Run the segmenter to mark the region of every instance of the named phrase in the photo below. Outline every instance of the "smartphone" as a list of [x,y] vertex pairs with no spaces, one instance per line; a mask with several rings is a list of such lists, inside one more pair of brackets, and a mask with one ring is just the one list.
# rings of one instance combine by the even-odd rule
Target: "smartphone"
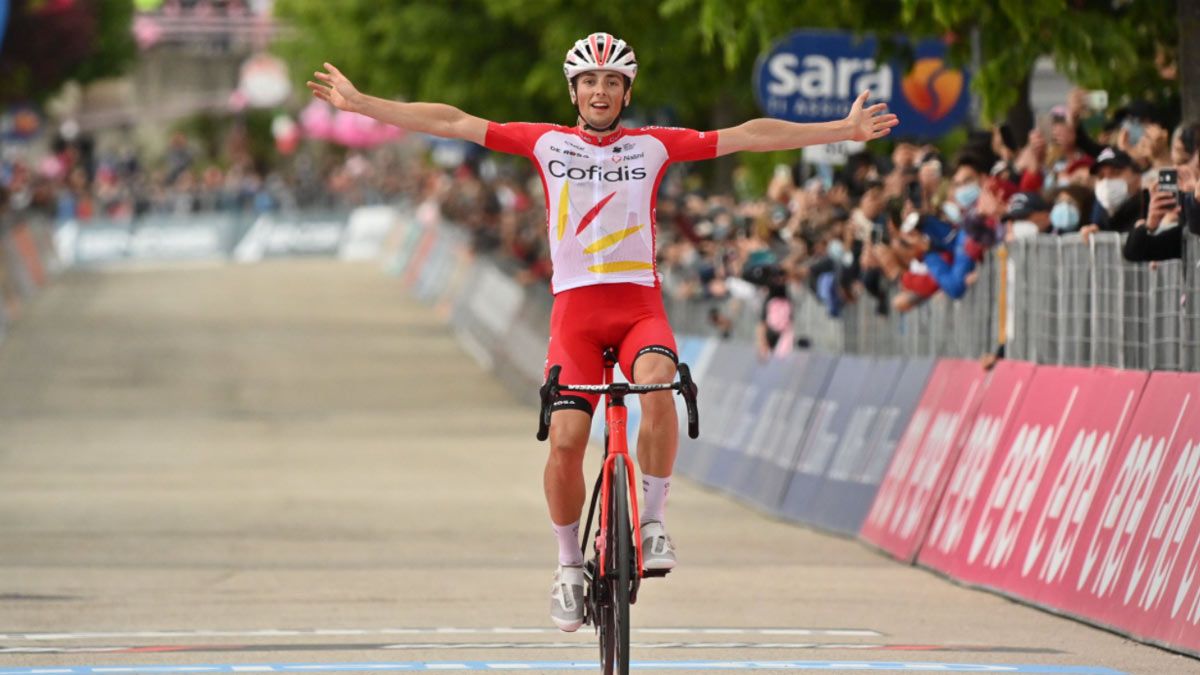
[[1178,173],[1176,168],[1164,168],[1159,170],[1157,188],[1158,192],[1168,192],[1178,194],[1179,190],[1178,181]]
[[1106,110],[1108,106],[1108,92],[1105,90],[1091,90],[1086,92],[1085,97],[1086,104],[1090,110],[1097,112],[1102,112]]
[[1180,194],[1178,182],[1178,170],[1172,167],[1160,169],[1156,189],[1160,192],[1174,193],[1176,201],[1181,208],[1183,205],[1182,194]]
[[1015,152],[1021,148],[1017,141],[1015,133],[1009,124],[1006,123],[1001,125],[999,130],[1003,144],[1010,150]]

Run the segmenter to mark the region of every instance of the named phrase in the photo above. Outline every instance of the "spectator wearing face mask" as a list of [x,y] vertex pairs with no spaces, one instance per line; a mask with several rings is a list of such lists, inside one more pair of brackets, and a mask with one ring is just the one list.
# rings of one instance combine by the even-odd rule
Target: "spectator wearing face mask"
[[951,200],[943,205],[943,213],[949,221],[956,225],[960,224],[967,216],[973,213],[983,190],[982,181],[987,172],[978,160],[969,156],[960,158],[952,178]]
[[1100,153],[1091,172],[1096,178],[1094,189],[1096,202],[1090,217],[1090,224],[1080,230],[1085,235],[1098,231],[1128,232],[1141,215],[1148,198],[1141,189],[1141,178],[1128,154],[1116,148],[1108,147]]
[[1093,191],[1082,185],[1069,185],[1057,189],[1051,196],[1052,206],[1049,215],[1051,226],[1054,233],[1059,234],[1065,234],[1079,231],[1083,220],[1083,215],[1091,213],[1095,201]]
[[1146,217],[1138,220],[1126,239],[1122,249],[1123,257],[1130,262],[1160,261],[1182,258],[1182,234],[1183,228],[1179,226],[1180,206],[1176,193],[1154,190],[1151,195]]
[[1174,167],[1177,173],[1177,192],[1161,190],[1157,184],[1152,186],[1146,216],[1138,220],[1124,243],[1123,256],[1131,262],[1156,261],[1176,259],[1182,257],[1183,231],[1186,227],[1196,234],[1200,234],[1200,209],[1197,205],[1196,196],[1197,180],[1200,176],[1200,167],[1197,163],[1199,156],[1193,142],[1174,155],[1185,160]]
[[1009,199],[1006,210],[1000,219],[1007,225],[1006,240],[1010,241],[1035,237],[1039,234],[1051,233],[1051,207],[1039,192],[1018,192]]

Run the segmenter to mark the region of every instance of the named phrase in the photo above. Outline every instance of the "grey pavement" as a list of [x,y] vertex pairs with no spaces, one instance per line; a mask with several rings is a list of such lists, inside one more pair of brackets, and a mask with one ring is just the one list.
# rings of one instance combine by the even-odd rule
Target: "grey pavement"
[[[374,266],[305,260],[254,265],[189,265],[66,275],[45,291],[0,348],[0,674],[8,669],[203,664],[339,664],[484,662],[505,665],[595,660],[594,634],[553,632],[546,613],[555,549],[542,497],[541,470],[546,448],[533,439],[537,419],[467,358],[438,319]],[[667,517],[680,554],[680,567],[666,579],[647,581],[633,615],[638,658],[661,663],[700,660],[836,662],[847,673],[874,662],[1074,665],[1138,673],[1197,673],[1199,662],[949,582],[927,572],[898,564],[858,543],[777,521],[681,480],[673,486]]]

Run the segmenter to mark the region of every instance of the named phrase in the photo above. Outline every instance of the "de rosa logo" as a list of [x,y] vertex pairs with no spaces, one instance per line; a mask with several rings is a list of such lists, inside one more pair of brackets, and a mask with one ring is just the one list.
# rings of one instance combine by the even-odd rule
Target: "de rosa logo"
[[780,40],[770,51],[760,56],[755,72],[755,94],[761,108],[767,115],[798,122],[814,122],[840,118],[848,112],[857,94],[863,90],[871,91],[871,102],[885,102],[901,121],[893,133],[898,136],[932,137],[940,135],[965,121],[969,102],[967,92],[969,77],[967,73],[948,64],[945,58],[945,47],[939,40],[924,40],[912,45],[914,60],[907,69],[896,62],[876,63],[876,41],[873,36],[857,37],[848,32],[826,31],[797,31]]

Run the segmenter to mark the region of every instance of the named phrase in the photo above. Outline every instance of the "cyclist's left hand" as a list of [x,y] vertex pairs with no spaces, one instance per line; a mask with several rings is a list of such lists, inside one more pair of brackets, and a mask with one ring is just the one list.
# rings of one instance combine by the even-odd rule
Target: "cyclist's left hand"
[[864,90],[854,102],[846,120],[851,126],[851,140],[864,142],[880,138],[889,134],[892,127],[896,126],[900,122],[895,114],[885,113],[886,104],[880,103],[864,108],[870,92]]

